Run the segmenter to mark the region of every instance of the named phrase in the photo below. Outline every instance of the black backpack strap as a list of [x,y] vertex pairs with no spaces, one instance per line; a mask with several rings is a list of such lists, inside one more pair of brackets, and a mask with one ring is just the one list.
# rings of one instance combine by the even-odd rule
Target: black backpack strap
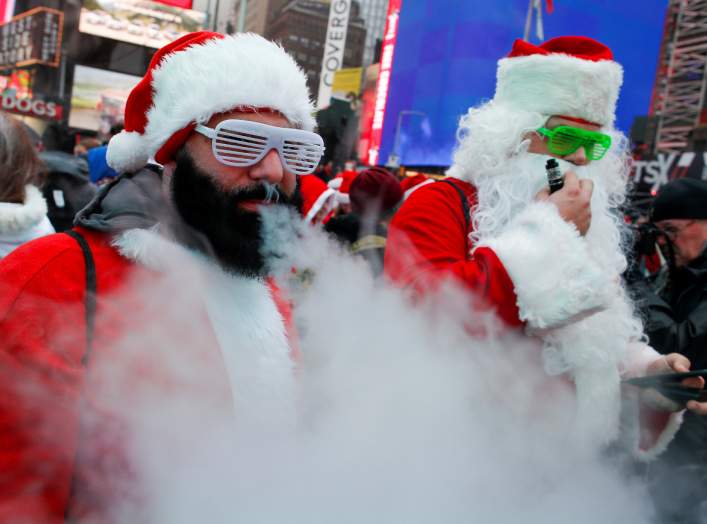
[[469,246],[469,241],[468,236],[470,229],[470,206],[467,197],[463,191],[454,183],[448,179],[443,179],[439,181],[445,183],[454,188],[458,194],[461,200],[465,222],[465,228],[466,234],[465,239],[468,252]]
[[92,351],[95,326],[96,309],[97,305],[96,299],[97,289],[97,277],[95,263],[91,250],[87,241],[81,234],[74,230],[67,230],[64,233],[76,240],[82,251],[85,263],[86,273],[85,310],[86,332],[86,351],[81,361],[84,366],[86,366]]

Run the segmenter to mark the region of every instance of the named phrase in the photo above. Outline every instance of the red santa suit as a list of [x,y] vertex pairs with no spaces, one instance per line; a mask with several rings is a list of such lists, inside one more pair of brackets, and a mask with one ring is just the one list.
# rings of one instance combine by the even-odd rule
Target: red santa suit
[[[468,113],[471,125],[456,154],[449,179],[419,188],[405,201],[390,225],[384,271],[393,282],[427,294],[449,277],[474,293],[510,327],[524,329],[539,341],[538,360],[550,374],[571,377],[577,392],[576,434],[590,442],[607,443],[619,438],[620,379],[641,374],[659,354],[632,337],[632,310],[620,283],[620,265],[626,261],[619,253],[617,234],[610,261],[597,258],[575,227],[562,219],[554,205],[544,202],[528,202],[515,210],[493,233],[477,237],[473,225],[481,194],[471,183],[482,169],[489,169],[487,179],[504,175],[504,164],[509,178],[527,176],[509,166],[514,156],[504,151],[505,163],[492,156],[482,135],[489,130],[473,128],[475,121],[490,128],[514,124],[513,115],[524,115],[538,127],[552,115],[569,115],[610,126],[621,81],[621,67],[612,61],[608,47],[580,37],[565,37],[549,41],[538,48],[518,40],[511,55],[500,62],[495,100]],[[642,406],[644,418],[652,420],[643,433],[637,455],[648,459],[664,449],[679,426],[682,413],[649,412]],[[520,142],[526,123],[501,135],[493,135],[493,141],[516,136]],[[509,210],[524,198],[532,200],[534,193],[509,196]],[[595,217],[592,227],[610,230],[604,217]],[[477,161],[489,157],[489,168]],[[576,85],[582,86],[582,97],[577,97]]]
[[[0,396],[0,456],[4,472],[0,486],[0,517],[1,521],[62,522],[65,514],[75,518],[103,518],[121,492],[116,486],[130,477],[132,468],[119,437],[125,424],[119,398],[106,389],[120,390],[125,398],[150,399],[179,391],[179,395],[192,397],[194,406],[203,405],[204,419],[216,424],[233,417],[256,416],[249,404],[266,402],[268,417],[293,406],[268,399],[269,391],[288,392],[290,400],[294,399],[293,350],[288,338],[289,309],[273,284],[226,273],[210,261],[147,229],[133,229],[114,235],[78,228],[90,247],[96,269],[97,303],[91,347],[87,343],[86,306],[86,265],[78,242],[65,234],[50,235],[21,247],[2,261],[2,291],[0,295],[0,333],[2,337]],[[188,416],[180,423],[175,415],[174,432],[187,430],[179,424],[192,424]],[[132,390],[149,387],[154,393],[132,397]],[[183,376],[175,368],[189,365],[189,376]],[[180,352],[177,358],[170,354],[170,348]],[[178,306],[164,302],[172,297]],[[160,300],[150,305],[151,295]]]
[[[275,110],[296,127],[310,131],[315,127],[305,74],[282,48],[254,34],[227,36],[207,31],[187,34],[156,52],[142,81],[132,91],[126,105],[124,131],[112,138],[107,151],[108,164],[123,175],[102,190],[77,219],[92,256],[86,259],[76,239],[64,234],[51,235],[25,245],[1,261],[0,272],[0,516],[2,522],[64,522],[66,518],[100,523],[117,517],[127,499],[149,496],[139,483],[146,448],[166,454],[171,461],[207,442],[222,426],[263,427],[289,423],[294,411],[294,349],[288,334],[288,309],[272,283],[226,272],[213,259],[174,240],[172,226],[179,218],[168,214],[159,173],[144,167],[150,158],[169,164],[194,130],[218,112]],[[95,267],[95,308],[89,288],[91,259]]]

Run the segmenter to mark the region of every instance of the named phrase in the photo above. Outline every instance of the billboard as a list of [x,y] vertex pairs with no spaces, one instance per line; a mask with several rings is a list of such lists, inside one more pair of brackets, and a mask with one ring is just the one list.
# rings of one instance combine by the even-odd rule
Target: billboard
[[[416,0],[402,2],[387,97],[380,102],[385,111],[377,163],[385,164],[393,152],[402,165],[447,166],[451,161],[458,121],[468,108],[494,96],[497,60],[508,53],[514,40],[523,36],[528,0],[466,0]],[[624,68],[624,81],[617,109],[617,127],[628,134],[634,116],[647,114],[656,70],[667,0],[567,0],[554,2],[554,12],[543,17],[545,39],[570,34],[593,37],[608,45]],[[398,151],[392,151],[397,134]]]
[[342,67],[351,4],[351,0],[333,0],[330,5],[324,49],[318,94],[317,110],[327,108],[330,103],[334,74]]
[[206,20],[205,13],[147,0],[86,0],[82,8],[79,23],[79,31],[85,33],[148,47],[159,48],[189,32],[202,30]]
[[26,69],[14,70],[10,75],[0,75],[0,110],[23,116],[29,116],[46,120],[62,120],[64,109],[63,101],[58,98],[33,90],[33,77],[32,72]]
[[69,123],[71,127],[97,131],[106,134],[112,125],[122,122],[126,101],[131,90],[140,81],[141,77],[82,66],[75,66]]
[[4,69],[32,65],[45,65],[53,67],[58,67],[60,61],[63,18],[63,12],[45,7],[39,7],[20,14],[14,17],[8,22],[0,26],[0,69]]
[[660,187],[675,179],[685,177],[707,180],[707,153],[690,151],[678,153],[660,153],[649,157],[634,159],[632,166],[631,180],[634,185],[633,192],[644,195],[655,195]]

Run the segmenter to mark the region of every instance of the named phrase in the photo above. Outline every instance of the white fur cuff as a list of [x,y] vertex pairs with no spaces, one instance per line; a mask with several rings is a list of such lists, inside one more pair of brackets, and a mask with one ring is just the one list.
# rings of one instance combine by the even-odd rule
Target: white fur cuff
[[546,328],[561,325],[580,315],[600,310],[606,307],[610,298],[611,280],[591,258],[585,243],[574,226],[564,221],[559,215],[555,206],[549,203],[535,202],[516,217],[501,235],[482,244],[488,245],[497,255],[506,269],[514,284],[521,318],[533,328]]
[[644,462],[649,462],[653,460],[663,453],[674,438],[682,424],[685,411],[683,410],[671,414],[667,424],[652,447],[645,449],[636,449],[634,453],[637,459]]

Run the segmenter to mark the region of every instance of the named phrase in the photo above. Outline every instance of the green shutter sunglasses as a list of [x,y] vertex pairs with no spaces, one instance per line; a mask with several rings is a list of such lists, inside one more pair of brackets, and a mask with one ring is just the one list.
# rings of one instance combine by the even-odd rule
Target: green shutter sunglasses
[[587,157],[587,158],[593,161],[603,158],[609,149],[612,141],[610,136],[602,133],[564,125],[553,129],[549,129],[544,127],[537,129],[537,132],[548,139],[548,150],[552,153],[559,156],[565,156],[573,153],[583,146]]

